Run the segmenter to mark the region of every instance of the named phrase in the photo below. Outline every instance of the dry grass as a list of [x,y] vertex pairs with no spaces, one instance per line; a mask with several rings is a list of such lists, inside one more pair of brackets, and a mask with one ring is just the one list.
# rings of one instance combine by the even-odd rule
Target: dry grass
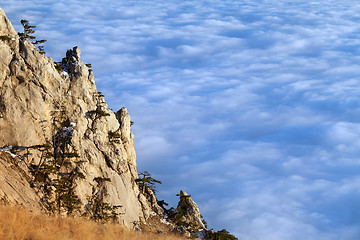
[[162,236],[138,232],[132,231],[115,224],[108,224],[102,225],[94,222],[79,218],[62,218],[33,213],[17,207],[0,205],[0,239],[5,240],[79,240],[156,240],[180,240],[181,238],[174,236]]

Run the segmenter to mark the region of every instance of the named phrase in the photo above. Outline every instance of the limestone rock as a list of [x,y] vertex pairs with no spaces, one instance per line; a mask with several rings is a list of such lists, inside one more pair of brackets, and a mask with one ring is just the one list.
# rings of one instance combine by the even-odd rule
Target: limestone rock
[[179,203],[178,204],[177,211],[182,215],[181,219],[182,221],[191,225],[196,228],[201,229],[207,229],[202,221],[200,212],[198,207],[196,203],[191,199],[191,195],[188,195],[185,191],[181,190],[179,195],[180,199]]
[[[55,63],[37,50],[28,40],[21,40],[0,8],[0,36],[9,36],[0,40],[0,147],[17,146],[19,156],[29,156],[23,160],[26,167],[22,167],[22,173],[17,174],[14,169],[8,169],[10,159],[6,154],[0,153],[0,171],[3,181],[0,185],[0,197],[6,195],[10,200],[25,205],[32,210],[42,208],[39,203],[40,193],[29,187],[33,177],[30,173],[32,164],[37,164],[41,161],[40,153],[33,149],[27,152],[31,146],[44,144],[50,141],[54,135],[54,115],[64,112],[69,120],[69,124],[64,129],[60,129],[63,134],[71,134],[70,141],[72,148],[76,150],[82,163],[79,168],[85,178],[77,181],[76,192],[82,203],[82,211],[85,211],[89,199],[94,193],[94,189],[97,185],[95,178],[110,179],[96,190],[103,201],[113,206],[121,206],[118,210],[119,221],[128,227],[133,227],[135,222],[144,222],[153,212],[150,202],[143,196],[134,180],[138,178],[136,166],[136,156],[134,148],[134,137],[131,131],[131,122],[127,109],[123,108],[115,114],[108,108],[103,95],[96,89],[94,77],[91,70],[80,59],[81,50],[77,47],[68,50],[65,57],[60,64],[62,69],[57,69]],[[10,175],[15,177],[16,186],[11,187]],[[120,138],[110,137],[111,133],[119,133]]]
[[10,22],[6,16],[3,10],[0,7],[0,34],[3,35],[7,35],[13,37],[17,36],[17,33],[12,26]]
[[120,109],[116,114],[116,119],[117,117],[119,124],[120,122],[121,134],[121,138],[123,142],[125,142],[132,141],[133,135],[132,137],[131,133],[130,124],[131,126],[130,116],[128,113],[127,108],[123,107],[125,108]]
[[[0,8],[0,151],[0,198],[5,197],[11,202],[22,205],[31,210],[41,211],[47,207],[43,199],[45,195],[37,181],[45,176],[36,175],[44,162],[45,146],[53,147],[52,156],[71,148],[73,156],[78,160],[68,163],[71,166],[77,166],[77,170],[83,177],[76,180],[75,192],[81,202],[81,207],[77,215],[91,210],[91,200],[95,197],[110,206],[117,206],[118,221],[129,228],[140,226],[144,229],[164,232],[177,228],[188,237],[193,229],[206,229],[196,204],[185,191],[180,191],[180,199],[177,209],[167,210],[159,205],[154,192],[149,188],[143,188],[141,192],[135,180],[139,178],[136,166],[136,155],[134,147],[134,136],[131,131],[132,120],[125,106],[115,113],[109,109],[101,92],[97,91],[93,73],[80,58],[81,52],[78,46],[68,50],[61,62],[55,63],[49,58],[42,54],[27,40],[21,40]],[[53,143],[64,138],[63,147]],[[182,221],[183,226],[169,216]],[[59,166],[68,170],[69,166]]]
[[19,158],[15,156],[11,156],[11,154],[1,149],[0,152],[0,196],[2,196],[2,201],[8,201],[22,206],[28,209],[36,210],[40,210],[42,208],[39,197],[36,192],[36,189],[30,187],[28,176],[26,172],[27,170],[25,165],[23,161]]

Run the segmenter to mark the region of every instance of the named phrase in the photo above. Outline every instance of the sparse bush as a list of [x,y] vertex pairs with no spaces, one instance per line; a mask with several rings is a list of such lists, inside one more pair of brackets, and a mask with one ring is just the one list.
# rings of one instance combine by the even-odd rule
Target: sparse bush
[[101,93],[103,92],[98,91],[97,94],[98,99],[103,97],[105,96]]
[[[44,46],[38,46],[38,49],[41,54],[46,54],[45,49],[44,51]],[[44,39],[44,41],[45,41],[45,40]]]
[[94,112],[99,118],[103,116],[109,116],[111,115],[103,110],[102,109],[100,106],[97,106],[96,110]]
[[208,231],[208,239],[215,240],[238,240],[238,238],[237,238],[233,235],[229,233],[226,229],[222,229],[221,231],[216,232],[212,232]]
[[207,223],[203,217],[204,216],[200,215],[202,223],[203,223],[206,229],[208,228]]
[[111,182],[111,179],[109,178],[99,177],[97,177],[93,179],[96,183],[97,182],[98,185],[100,185],[105,182]]
[[59,72],[63,71],[65,68],[64,64],[63,66],[61,62],[55,62],[55,69]]
[[0,204],[5,205],[9,205],[10,203],[10,202],[7,196],[5,195],[1,197],[0,200]]
[[121,134],[117,131],[111,132],[113,131],[109,131],[109,141],[111,142],[120,143]]
[[9,36],[3,35],[1,37],[0,35],[0,40],[5,41],[3,42],[7,42],[11,41],[11,38]]
[[105,96],[100,92],[94,92],[95,97],[97,102],[96,109],[88,112],[88,116],[94,116],[92,121],[91,128],[92,131],[95,131],[94,125],[96,121],[102,117],[110,116],[110,114],[103,110],[104,105],[105,103],[103,97]]
[[92,71],[92,65],[90,64],[84,64],[88,67],[89,71]]

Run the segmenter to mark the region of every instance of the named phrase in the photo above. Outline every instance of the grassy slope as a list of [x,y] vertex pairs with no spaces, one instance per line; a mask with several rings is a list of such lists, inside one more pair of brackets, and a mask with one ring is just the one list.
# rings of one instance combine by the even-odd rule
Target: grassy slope
[[180,240],[181,238],[174,236],[162,236],[138,232],[132,231],[115,224],[98,224],[94,222],[79,218],[73,218],[69,217],[65,218],[61,218],[42,214],[33,213],[17,207],[0,205],[0,239],[9,240],[58,240],[62,239],[71,240],[135,240]]

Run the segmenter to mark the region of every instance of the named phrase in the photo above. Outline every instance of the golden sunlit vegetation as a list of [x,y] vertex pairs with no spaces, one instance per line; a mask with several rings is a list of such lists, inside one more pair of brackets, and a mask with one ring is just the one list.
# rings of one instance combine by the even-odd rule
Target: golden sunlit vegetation
[[117,224],[99,224],[83,218],[67,217],[58,217],[45,215],[45,214],[30,212],[24,209],[17,207],[0,205],[0,239],[13,240],[96,240],[163,240],[178,240],[183,239],[176,236],[167,235],[167,236],[156,235],[152,234],[129,230]]

